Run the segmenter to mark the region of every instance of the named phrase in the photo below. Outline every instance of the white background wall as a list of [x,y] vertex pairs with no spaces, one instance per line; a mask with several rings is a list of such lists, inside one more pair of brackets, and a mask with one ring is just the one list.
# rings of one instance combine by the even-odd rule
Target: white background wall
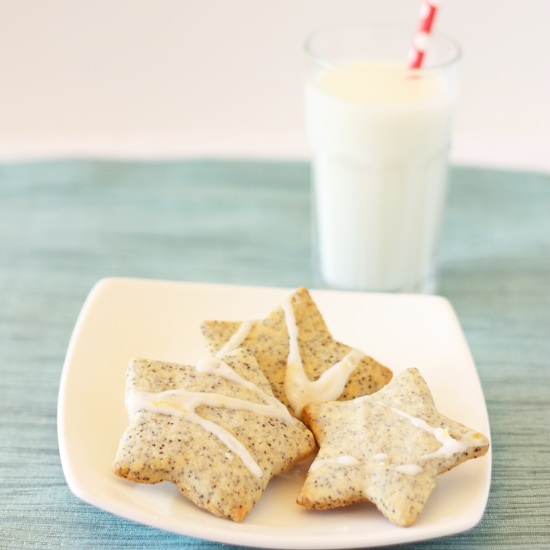
[[[308,154],[302,119],[303,40],[310,31],[334,22],[375,19],[415,23],[421,0],[0,0],[0,159],[82,155],[157,157],[200,155],[227,155],[277,157],[302,157]],[[461,94],[457,116],[453,157],[458,162],[550,170],[550,0],[442,0],[435,27],[459,40],[464,50],[461,72]]]

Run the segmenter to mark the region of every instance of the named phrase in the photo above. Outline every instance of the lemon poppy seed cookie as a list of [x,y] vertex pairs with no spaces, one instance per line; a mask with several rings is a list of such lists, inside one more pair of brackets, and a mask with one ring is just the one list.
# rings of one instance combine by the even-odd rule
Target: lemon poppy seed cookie
[[431,394],[424,380],[416,369],[409,369],[398,376],[384,388],[375,394],[345,402],[312,402],[305,406],[303,413],[304,420],[314,433],[320,449],[297,499],[298,504],[315,509],[327,509],[367,500],[372,501],[389,520],[400,526],[411,526],[420,514],[435,484],[435,477],[470,459],[484,455],[488,451],[489,441],[485,436],[459,423],[449,419],[437,411]]
[[215,357],[237,347],[246,348],[257,360],[262,371],[270,383],[274,394],[295,416],[300,417],[303,406],[310,401],[347,400],[376,392],[390,381],[392,373],[389,369],[363,353],[335,340],[330,333],[317,307],[306,288],[301,287],[263,320],[249,321],[205,321],[201,327],[208,351]]
[[220,517],[241,522],[261,496],[271,478],[309,456],[316,448],[313,435],[303,424],[292,417],[284,406],[273,397],[269,384],[261,372],[254,357],[239,349],[218,359],[209,358],[201,361],[195,367],[145,359],[132,359],[127,371],[126,400],[130,423],[121,439],[112,468],[116,475],[141,483],[172,482],[194,503]]

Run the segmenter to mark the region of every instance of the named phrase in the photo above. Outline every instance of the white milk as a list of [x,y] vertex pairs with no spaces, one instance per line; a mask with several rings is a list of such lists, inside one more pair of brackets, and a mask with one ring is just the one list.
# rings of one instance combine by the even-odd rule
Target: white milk
[[415,78],[398,66],[385,63],[351,65],[344,71],[325,71],[316,74],[306,85],[306,126],[313,151],[314,199],[320,276],[330,286],[343,289],[389,291],[416,289],[422,282],[433,260],[442,221],[447,174],[447,158],[454,93],[450,91],[446,81],[435,74]]

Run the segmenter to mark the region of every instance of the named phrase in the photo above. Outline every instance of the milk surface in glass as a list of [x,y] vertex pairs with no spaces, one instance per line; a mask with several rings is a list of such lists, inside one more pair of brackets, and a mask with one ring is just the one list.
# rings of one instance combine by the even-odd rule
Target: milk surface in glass
[[423,71],[417,74],[391,62],[351,63],[336,69],[316,71],[306,83],[306,127],[313,152],[314,212],[316,219],[318,269],[324,282],[332,287],[355,290],[393,291],[418,290],[431,266],[440,232],[444,206],[452,108],[455,100],[455,92],[437,72]]

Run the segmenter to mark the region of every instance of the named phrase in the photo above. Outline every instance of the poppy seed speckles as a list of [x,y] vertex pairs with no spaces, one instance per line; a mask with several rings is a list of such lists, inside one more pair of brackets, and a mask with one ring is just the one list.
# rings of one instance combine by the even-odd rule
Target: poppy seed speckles
[[[330,333],[321,314],[306,288],[301,287],[288,298],[283,305],[290,304],[296,324],[298,350],[307,380],[314,382],[352,352],[352,348],[335,340]],[[266,318],[252,323],[246,337],[241,343],[257,360],[262,371],[270,383],[275,397],[287,406],[292,413],[299,417],[299,412],[293,411],[285,387],[285,382],[290,349],[288,320],[282,305],[272,311]],[[364,356],[353,370],[348,373],[338,400],[348,400],[360,396],[370,394],[380,389],[390,381],[392,374],[390,370],[369,356]],[[204,321],[201,328],[209,354],[215,356],[239,330],[243,322],[223,321]]]
[[314,402],[304,407],[304,421],[312,430],[321,447],[298,497],[298,503],[309,508],[325,509],[366,500],[372,501],[389,520],[400,526],[410,526],[416,520],[435,484],[435,476],[451,469],[466,460],[484,455],[488,451],[489,441],[484,436],[442,415],[435,407],[432,396],[424,380],[416,369],[409,369],[395,378],[391,383],[375,394],[349,401],[328,403]]
[[[245,446],[263,473],[260,478],[255,477],[236,454],[230,453],[226,444],[218,437],[201,426],[187,420],[143,410],[137,411],[130,420],[130,424],[122,438],[113,465],[114,474],[140,483],[155,483],[169,481],[175,484],[183,494],[198,505],[223,518],[241,522],[261,496],[270,478],[307,457],[316,447],[313,435],[303,424],[296,422],[288,424],[277,418],[267,418],[250,411],[200,406],[195,410],[201,417],[220,426]],[[127,392],[134,391],[161,392],[174,388],[180,388],[193,392],[209,392],[261,404],[263,399],[243,385],[216,375],[199,372],[194,367],[164,362],[136,359],[130,363],[127,376]],[[266,394],[272,395],[270,386],[252,357],[243,350],[237,350],[224,357],[224,361],[239,375],[255,385]]]

